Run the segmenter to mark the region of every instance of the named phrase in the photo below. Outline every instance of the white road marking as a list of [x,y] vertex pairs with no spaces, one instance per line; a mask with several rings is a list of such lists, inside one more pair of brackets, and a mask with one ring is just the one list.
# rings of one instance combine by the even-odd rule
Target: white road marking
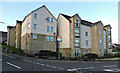
[[21,69],[20,67],[11,63],[8,62],[6,63],[16,68]]
[[39,64],[41,63],[37,63],[35,64]]
[[1,62],[3,60],[1,59],[0,59]]
[[57,68],[62,70],[64,69],[62,68]]
[[50,67],[55,68],[56,68],[58,67],[52,66]]
[[44,64],[40,64],[43,66],[44,66]]
[[74,71],[71,69],[67,69],[67,71]]
[[104,68],[107,67],[115,67],[117,65],[111,65],[107,66],[103,66]]
[[83,68],[86,69],[93,69],[95,67],[86,67],[88,68]]

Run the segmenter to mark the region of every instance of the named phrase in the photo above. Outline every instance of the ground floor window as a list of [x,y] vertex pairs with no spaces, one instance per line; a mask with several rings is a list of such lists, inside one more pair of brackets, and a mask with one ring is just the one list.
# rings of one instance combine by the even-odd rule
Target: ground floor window
[[79,50],[77,49],[75,49],[75,57],[79,56]]

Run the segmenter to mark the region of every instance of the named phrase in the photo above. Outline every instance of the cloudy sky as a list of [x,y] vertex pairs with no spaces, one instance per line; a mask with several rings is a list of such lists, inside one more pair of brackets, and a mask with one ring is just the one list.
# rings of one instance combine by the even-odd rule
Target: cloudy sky
[[112,42],[114,43],[118,43],[118,2],[1,2],[0,5],[0,9],[1,13],[0,16],[3,16],[1,17],[0,17],[0,21],[5,22],[5,24],[0,24],[0,31],[7,31],[6,27],[7,25],[11,26],[15,26],[16,24],[16,20],[23,20],[25,16],[33,10],[43,5],[47,5],[45,6],[51,11],[53,15],[57,18],[59,13],[63,13],[71,16],[77,13],[79,14],[82,19],[92,22],[96,22],[101,20],[102,21],[104,25],[111,24],[112,28]]

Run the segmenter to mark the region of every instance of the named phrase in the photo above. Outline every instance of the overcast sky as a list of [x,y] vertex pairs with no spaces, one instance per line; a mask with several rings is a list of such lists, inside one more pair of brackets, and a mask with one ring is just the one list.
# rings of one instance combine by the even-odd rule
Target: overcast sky
[[63,13],[71,16],[77,13],[79,14],[82,19],[92,22],[96,22],[100,20],[102,21],[104,25],[111,24],[112,28],[112,42],[114,43],[118,43],[118,2],[4,2],[0,3],[0,9],[2,12],[2,14],[0,16],[2,16],[2,18],[0,18],[0,22],[1,21],[5,22],[4,26],[2,23],[0,26],[0,31],[7,31],[6,28],[7,25],[11,26],[15,26],[16,24],[16,20],[20,20],[22,21],[26,15],[32,11],[33,10],[43,5],[47,5],[45,6],[51,11],[53,15],[57,18],[59,13]]

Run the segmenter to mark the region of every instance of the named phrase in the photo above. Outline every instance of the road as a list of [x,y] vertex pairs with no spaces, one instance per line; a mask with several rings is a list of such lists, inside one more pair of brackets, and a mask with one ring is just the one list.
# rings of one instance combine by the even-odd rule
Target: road
[[106,72],[104,73],[114,72],[112,73],[120,72],[119,66],[118,68],[119,62],[117,61],[77,61],[61,60],[52,60],[44,59],[29,57],[19,56],[14,54],[2,53],[1,52],[2,58],[1,60],[0,58],[0,62],[2,62],[2,71],[60,71],[75,72],[79,73],[92,72],[90,73],[97,72],[101,72],[99,73],[103,72],[101,73]]

